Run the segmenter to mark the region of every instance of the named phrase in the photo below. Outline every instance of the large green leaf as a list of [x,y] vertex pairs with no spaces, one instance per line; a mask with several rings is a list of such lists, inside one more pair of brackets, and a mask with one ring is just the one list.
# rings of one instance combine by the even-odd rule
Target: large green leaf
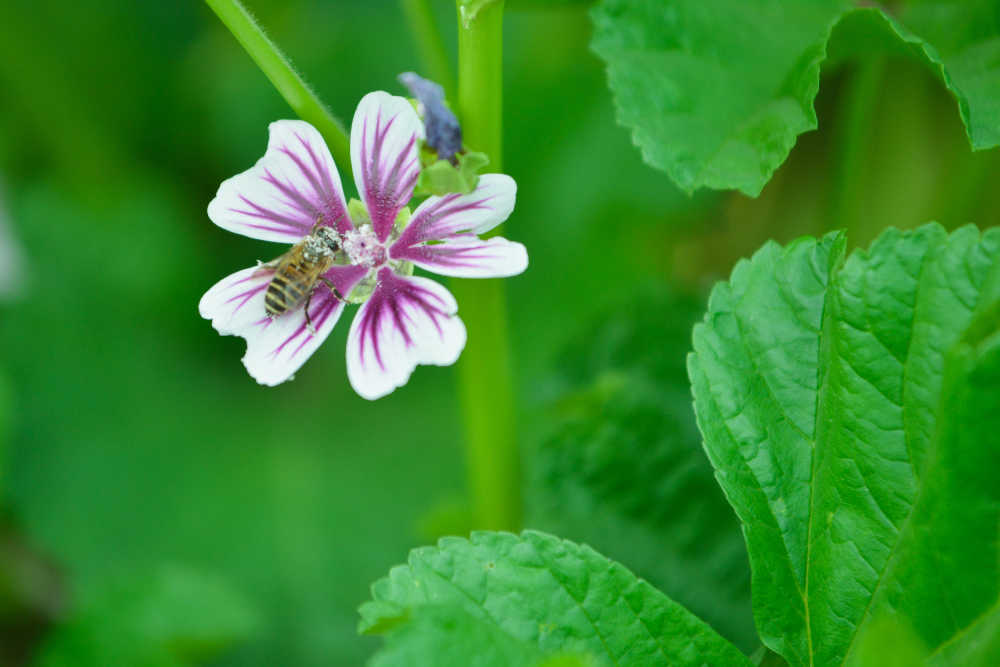
[[1000,5],[994,0],[912,0],[906,4],[901,18],[905,25],[933,45],[945,73],[947,85],[956,98],[973,147],[979,150],[1000,145]]
[[585,543],[623,564],[699,616],[747,652],[759,645],[750,607],[750,576],[745,547],[737,519],[716,484],[695,423],[684,359],[690,344],[690,329],[703,310],[700,300],[679,297],[661,289],[642,289],[626,302],[601,315],[598,325],[581,330],[558,358],[549,384],[561,390],[545,414],[552,425],[528,459],[527,525]]
[[[845,238],[840,234],[801,239],[784,248],[772,243],[735,267],[730,281],[714,288],[705,321],[696,327],[689,364],[698,421],[719,482],[743,523],[752,568],[755,618],[764,643],[794,664],[839,664],[851,658],[868,623],[891,613],[903,614],[932,654],[960,643],[996,604],[1000,582],[997,554],[1000,488],[990,476],[1000,462],[995,444],[1000,422],[996,361],[998,342],[993,304],[1000,295],[1000,228],[982,234],[971,225],[948,235],[940,225],[930,224],[912,232],[887,231],[866,251],[856,251],[845,259]],[[976,326],[951,356],[947,355],[976,317]]]
[[591,14],[596,27],[592,47],[607,64],[609,84],[615,96],[619,122],[629,128],[646,161],[666,171],[677,184],[689,192],[700,187],[733,188],[755,197],[787,156],[798,135],[817,126],[814,103],[829,40],[842,20],[850,17],[851,29],[846,29],[840,51],[869,50],[876,42],[917,58],[939,76],[956,99],[974,149],[982,149],[1000,145],[1000,16],[993,0],[959,0],[919,3],[904,14],[902,23],[864,2],[833,0],[604,0]]
[[445,538],[437,546],[412,550],[407,565],[393,568],[388,577],[373,584],[373,600],[361,606],[361,632],[387,634],[387,646],[373,660],[372,665],[468,665],[504,667],[550,659],[552,664],[587,664],[582,656],[591,656],[594,665],[750,665],[743,654],[685,609],[624,568],[588,548],[543,533],[527,531],[521,535],[486,532],[473,533],[471,539]]

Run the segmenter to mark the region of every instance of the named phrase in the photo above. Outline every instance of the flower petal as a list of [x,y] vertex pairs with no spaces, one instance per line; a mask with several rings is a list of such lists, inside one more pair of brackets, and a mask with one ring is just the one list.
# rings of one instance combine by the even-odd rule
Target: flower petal
[[[311,333],[307,326],[304,306],[270,319],[266,314],[264,303],[265,292],[273,274],[273,268],[261,266],[242,270],[225,278],[208,290],[199,303],[199,311],[222,335],[239,335],[247,340],[247,351],[242,360],[249,372],[259,383],[271,386],[279,384],[290,378],[328,336],[343,311],[344,302],[336,298],[324,284],[319,284],[310,301],[310,319],[315,331]],[[362,267],[336,267],[326,274],[337,287],[338,292],[344,294],[367,273]]]
[[208,215],[213,222],[221,227],[249,237],[270,241],[294,243],[306,236],[318,221],[344,232],[353,229],[347,213],[340,177],[329,151],[319,132],[307,122],[295,120],[282,120],[269,124],[270,136],[267,151],[254,167],[223,182],[216,196],[209,204]]
[[351,384],[361,396],[372,400],[384,396],[405,383],[417,364],[450,365],[456,361],[466,343],[466,329],[457,315],[457,304],[447,289],[432,280],[416,277],[403,278],[384,266],[378,274],[378,287],[356,315],[349,334],[347,346],[347,369]]
[[394,257],[400,257],[404,250],[419,243],[434,240],[445,240],[451,236],[483,233],[492,229],[507,219],[514,207],[516,195],[516,185],[513,179],[503,174],[485,174],[480,176],[476,189],[468,194],[457,194],[430,197],[417,208],[400,238],[393,245],[389,253]]
[[361,100],[354,116],[351,132],[351,154],[356,186],[366,206],[378,239],[384,242],[391,231],[398,213],[410,200],[419,172],[419,163],[417,141],[423,134],[423,127],[412,105],[404,98],[377,91],[368,94]]
[[422,268],[442,275],[475,278],[492,278],[513,276],[521,273],[528,267],[528,257],[525,247],[521,244],[499,237],[483,240],[472,234],[451,237],[446,241],[431,245],[421,244],[408,248],[396,255],[394,249],[393,259],[404,259],[413,263]]

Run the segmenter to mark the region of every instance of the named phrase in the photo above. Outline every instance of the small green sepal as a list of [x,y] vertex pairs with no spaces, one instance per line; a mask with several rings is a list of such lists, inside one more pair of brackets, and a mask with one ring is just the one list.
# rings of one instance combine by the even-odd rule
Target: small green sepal
[[394,227],[397,233],[401,233],[408,224],[412,214],[408,206],[404,206],[399,212],[394,223]]
[[460,152],[455,155],[456,164],[437,158],[437,153],[425,145],[421,143],[420,156],[422,167],[415,189],[415,194],[420,196],[435,195],[441,196],[453,193],[466,194],[472,192],[478,183],[478,174],[489,162],[489,158],[482,152]]
[[351,198],[348,203],[347,208],[349,216],[355,229],[359,228],[366,224],[371,224],[371,220],[365,204],[357,198]]

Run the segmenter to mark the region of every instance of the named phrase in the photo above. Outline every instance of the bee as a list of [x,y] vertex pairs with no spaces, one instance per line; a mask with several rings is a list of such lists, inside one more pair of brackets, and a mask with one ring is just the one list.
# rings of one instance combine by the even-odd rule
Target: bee
[[342,299],[333,283],[323,275],[334,265],[335,255],[341,248],[339,235],[331,227],[317,223],[307,235],[284,254],[262,266],[266,268],[273,268],[274,272],[265,294],[265,310],[268,317],[272,318],[294,309],[305,302],[305,316],[308,330],[315,331],[310,318],[309,307],[313,292],[319,282],[323,282],[338,299]]

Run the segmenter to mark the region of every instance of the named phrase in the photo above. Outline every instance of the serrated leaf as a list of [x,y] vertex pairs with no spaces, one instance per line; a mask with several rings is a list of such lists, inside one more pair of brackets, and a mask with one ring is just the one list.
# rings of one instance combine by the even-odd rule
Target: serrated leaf
[[393,629],[385,646],[368,663],[370,667],[409,667],[423,665],[438,667],[464,667],[468,665],[533,665],[543,660],[544,652],[530,643],[515,640],[495,624],[459,608],[427,604],[421,606],[406,622]]
[[901,545],[885,577],[899,586],[884,585],[880,595],[872,599],[872,615],[902,614],[909,618],[918,634],[931,649],[928,662],[935,665],[1000,665],[1000,490],[995,474],[1000,465],[1000,449],[997,445],[1000,409],[1000,270],[995,267],[982,294],[993,300],[980,305],[978,315],[962,340],[947,353],[937,427],[936,447],[925,474],[923,493],[915,506],[913,517],[902,536]]
[[844,0],[682,0],[666,3],[662,0],[604,0],[591,12],[595,27],[592,49],[607,63],[609,85],[615,97],[619,122],[630,130],[647,163],[666,171],[679,186],[689,192],[700,187],[736,189],[755,197],[787,156],[798,135],[818,126],[813,103],[819,88],[820,70],[831,36],[844,18],[859,19],[934,70],[956,99],[974,149],[982,149],[1000,145],[1000,103],[996,92],[1000,86],[1000,24],[995,3],[985,0],[918,3],[906,12],[902,24],[880,10]]
[[753,573],[754,615],[764,643],[795,665],[851,662],[858,638],[873,620],[890,611],[904,615],[932,654],[954,642],[997,602],[1000,581],[997,556],[999,490],[991,475],[1000,463],[995,445],[1000,408],[996,370],[986,351],[997,347],[996,329],[978,323],[977,360],[946,355],[977,317],[988,317],[1000,289],[1000,228],[981,233],[970,225],[948,235],[940,225],[930,224],[912,232],[886,231],[869,249],[846,256],[843,235],[801,239],[784,248],[772,243],[736,266],[729,282],[715,287],[704,322],[696,327],[689,367],[699,425],[719,482],[743,523]]
[[643,289],[629,301],[600,317],[598,325],[583,330],[557,360],[551,384],[565,387],[550,409],[557,424],[530,454],[527,524],[589,545],[624,564],[697,615],[742,649],[749,650],[760,644],[751,618],[748,559],[737,519],[716,484],[701,446],[690,399],[690,390],[683,361],[692,326],[702,307],[695,300],[672,295],[661,289]]
[[412,550],[407,565],[393,568],[388,577],[372,585],[373,601],[362,605],[360,631],[368,632],[382,625],[386,602],[408,611],[409,620],[388,632],[386,647],[373,658],[372,665],[476,665],[482,667],[543,662],[564,654],[593,657],[595,665],[639,665],[751,664],[740,652],[693,615],[623,567],[588,548],[541,533],[528,530],[522,534],[475,532],[470,539],[445,538],[436,546]]
[[973,148],[982,149],[1000,145],[1000,41],[1000,6],[993,0],[915,0],[904,5],[902,22],[933,46],[948,77],[948,87],[958,100],[963,119]]

